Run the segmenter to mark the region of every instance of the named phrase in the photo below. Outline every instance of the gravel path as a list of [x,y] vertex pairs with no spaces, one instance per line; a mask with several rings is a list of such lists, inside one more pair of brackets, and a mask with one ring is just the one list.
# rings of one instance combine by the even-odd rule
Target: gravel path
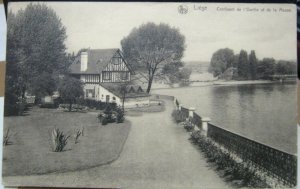
[[153,113],[146,113],[142,116],[128,118],[132,123],[132,127],[122,153],[118,160],[110,164],[82,171],[35,176],[15,177],[4,177],[4,183],[7,185],[45,186],[76,187],[106,187],[129,188],[218,188],[229,188],[230,186],[221,179],[214,170],[210,168],[196,147],[189,142],[189,135],[183,128],[173,123],[171,116],[173,105],[171,101],[166,101],[166,108],[165,112]]

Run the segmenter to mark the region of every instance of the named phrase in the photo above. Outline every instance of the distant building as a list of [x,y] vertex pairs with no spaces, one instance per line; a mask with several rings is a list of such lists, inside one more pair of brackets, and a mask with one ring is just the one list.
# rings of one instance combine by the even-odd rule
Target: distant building
[[[81,54],[75,58],[74,62],[70,65],[70,75],[81,80],[84,84],[84,97],[86,98],[104,102],[114,102],[121,106],[123,95],[120,86],[131,81],[131,77],[134,73],[133,71],[123,57],[121,51],[118,49],[88,49],[87,51],[81,52]],[[126,86],[125,107],[140,106],[149,105],[149,96],[141,87],[137,86],[129,85],[131,86]]]

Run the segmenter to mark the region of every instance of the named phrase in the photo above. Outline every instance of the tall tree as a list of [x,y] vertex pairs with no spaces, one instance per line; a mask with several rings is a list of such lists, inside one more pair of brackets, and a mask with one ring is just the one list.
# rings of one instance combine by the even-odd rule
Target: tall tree
[[208,71],[212,73],[213,73],[214,77],[218,76],[223,73],[224,73],[226,69],[233,66],[234,60],[234,51],[228,48],[223,48],[225,49],[220,49],[214,53],[211,59],[210,66]]
[[60,81],[58,89],[61,98],[69,103],[69,111],[73,110],[72,109],[72,104],[75,103],[76,99],[84,95],[83,88],[83,84],[81,81],[81,80],[71,77],[65,77]]
[[253,80],[257,79],[256,78],[257,60],[258,61],[256,57],[255,52],[253,49],[250,53],[249,58],[249,62],[250,78]]
[[138,28],[134,28],[128,36],[121,41],[122,49],[125,58],[131,65],[135,69],[139,69],[142,75],[147,81],[147,93],[149,93],[151,89],[152,83],[157,74],[161,71],[164,65],[174,62],[180,61],[183,56],[183,53],[185,49],[185,37],[180,33],[178,29],[170,27],[169,25],[161,23],[162,24],[148,23],[142,25]]
[[[64,26],[62,24],[60,19],[52,9],[43,4],[35,4],[31,3],[24,9],[19,10],[16,14],[9,12],[8,16],[7,57],[7,76],[8,80],[6,81],[12,83],[6,86],[8,91],[13,90],[19,96],[24,96],[25,92],[30,90],[34,92],[33,88],[48,89],[43,92],[50,93],[54,92],[49,90],[50,88],[55,89],[50,86],[45,88],[44,83],[37,81],[40,80],[41,73],[50,74],[50,75],[58,73],[66,67],[66,62],[65,46],[64,42],[66,38],[66,34]],[[18,86],[15,90],[11,88]],[[40,87],[36,85],[42,85]]]
[[245,50],[241,50],[239,56],[239,60],[237,68],[238,71],[238,75],[240,79],[248,79],[249,77],[249,64],[247,52]]
[[296,74],[297,70],[297,63],[292,61],[279,60],[277,64],[276,65],[275,69],[276,74]]
[[275,72],[275,59],[271,58],[264,58],[263,60],[259,61],[257,68],[257,74],[260,79],[270,79],[270,76],[274,74]]

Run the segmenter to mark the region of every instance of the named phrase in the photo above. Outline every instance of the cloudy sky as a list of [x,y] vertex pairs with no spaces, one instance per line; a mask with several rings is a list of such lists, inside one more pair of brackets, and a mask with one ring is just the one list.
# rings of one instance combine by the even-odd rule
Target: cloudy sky
[[[254,4],[197,4],[193,3],[185,4],[188,9],[187,14],[179,14],[178,9],[179,3],[104,3],[86,2],[82,3],[78,2],[52,2],[46,4],[53,8],[61,19],[63,24],[66,28],[68,37],[66,43],[69,52],[76,52],[82,48],[121,48],[120,42],[122,38],[128,35],[133,28],[147,22],[166,23],[173,27],[179,28],[181,33],[186,37],[186,49],[183,60],[188,61],[209,61],[213,53],[218,49],[227,47],[233,49],[237,54],[242,48],[248,51],[255,50],[258,58],[269,57],[280,59],[296,60],[296,10],[294,5]],[[25,8],[28,3],[19,2],[9,3],[9,9],[15,12],[21,8]],[[204,11],[198,10],[206,6]],[[281,8],[286,9],[284,12],[279,10]],[[225,11],[233,8],[235,11]],[[256,11],[248,11],[253,9],[257,7]],[[235,9],[241,8],[240,13]],[[266,12],[268,8],[273,11]],[[277,10],[275,13],[273,9]]]

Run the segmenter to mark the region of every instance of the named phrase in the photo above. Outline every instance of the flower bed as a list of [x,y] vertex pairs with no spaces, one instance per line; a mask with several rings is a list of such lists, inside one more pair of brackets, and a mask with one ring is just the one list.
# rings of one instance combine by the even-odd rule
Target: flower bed
[[221,173],[219,174],[227,180],[225,181],[230,181],[238,187],[246,187],[265,188],[270,187],[265,179],[262,178],[257,174],[255,169],[251,168],[251,166],[244,162],[238,162],[234,155],[221,149],[217,144],[208,138],[201,134],[201,131],[193,131],[191,134],[191,140],[194,144],[198,145],[200,149],[204,154],[208,162],[213,164],[217,168],[215,169]]

